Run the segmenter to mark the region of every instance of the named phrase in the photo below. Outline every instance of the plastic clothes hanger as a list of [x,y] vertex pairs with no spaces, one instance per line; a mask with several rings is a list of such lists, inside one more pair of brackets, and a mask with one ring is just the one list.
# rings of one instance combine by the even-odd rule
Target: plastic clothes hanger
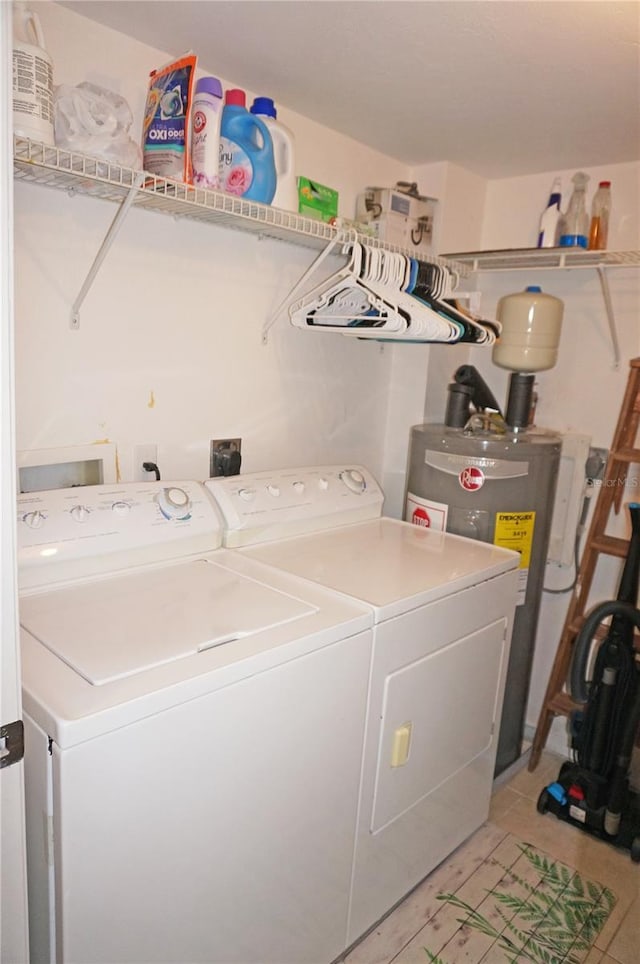
[[[361,278],[366,285],[388,303],[407,314],[409,321],[406,329],[396,337],[403,339],[450,342],[456,340],[459,330],[441,317],[428,306],[409,295],[404,289],[407,277],[407,261],[406,256],[368,246],[361,273]],[[380,331],[371,333],[370,337],[379,337]]]
[[[403,255],[360,242],[355,235],[352,241],[342,241],[344,253],[349,253],[349,259],[344,266],[297,298],[291,297],[299,293],[337,239],[317,258],[274,314],[274,319],[286,306],[292,325],[308,329],[314,327],[361,338],[379,338],[384,333],[394,340],[456,342],[464,332],[463,323],[440,309],[409,294],[418,279],[423,265]],[[440,270],[427,275],[431,280],[440,278]],[[439,285],[437,291],[445,291],[444,285]]]
[[414,290],[414,296],[418,297],[432,307],[434,311],[458,326],[459,334],[459,341],[478,344],[488,343],[492,340],[489,331],[474,319],[466,314],[460,311],[451,303],[444,300],[451,292],[452,284],[451,273],[448,269],[437,265],[421,263],[419,267],[418,277]]
[[395,306],[387,303],[384,298],[361,282],[360,276],[363,253],[361,242],[355,241],[351,245],[350,259],[346,265],[323,281],[289,306],[289,314],[292,324],[297,327],[321,327],[326,331],[340,331],[354,323],[367,327],[384,327],[397,332],[406,326],[406,322]]

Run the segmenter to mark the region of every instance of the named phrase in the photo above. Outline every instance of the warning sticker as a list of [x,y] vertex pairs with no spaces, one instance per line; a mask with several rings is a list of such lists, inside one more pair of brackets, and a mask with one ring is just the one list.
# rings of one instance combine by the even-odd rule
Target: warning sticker
[[419,526],[437,531],[445,531],[447,522],[448,506],[442,503],[424,499],[408,492],[407,496],[406,513],[405,517],[407,521]]
[[524,605],[525,599],[535,522],[535,511],[528,512],[497,512],[496,517],[494,537],[493,541],[494,545],[513,550],[520,554],[518,595],[517,605]]

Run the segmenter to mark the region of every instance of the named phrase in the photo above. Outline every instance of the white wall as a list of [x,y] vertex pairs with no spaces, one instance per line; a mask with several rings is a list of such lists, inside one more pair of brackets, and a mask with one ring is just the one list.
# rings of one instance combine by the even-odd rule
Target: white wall
[[[300,332],[283,319],[272,329],[267,346],[261,343],[262,324],[317,253],[291,245],[257,239],[227,230],[136,211],[130,213],[81,310],[80,331],[69,330],[70,309],[116,210],[113,205],[18,182],[15,189],[17,449],[83,444],[108,438],[117,444],[121,478],[132,478],[133,445],[156,442],[163,477],[208,477],[210,438],[231,436],[243,438],[243,470],[348,460],[366,463],[381,479],[394,349],[328,334]],[[179,52],[156,51],[55,4],[35,4],[55,67],[55,82],[76,84],[86,79],[116,91],[127,99],[134,114],[134,137],[140,129],[149,71]],[[340,190],[340,214],[353,217],[356,193],[369,183],[389,184],[409,176],[408,168],[279,106],[281,117],[296,133],[298,171]],[[401,431],[408,436],[401,405],[395,409]],[[223,86],[242,85],[242,77],[223,80]],[[215,64],[200,64],[201,71],[215,73]]]

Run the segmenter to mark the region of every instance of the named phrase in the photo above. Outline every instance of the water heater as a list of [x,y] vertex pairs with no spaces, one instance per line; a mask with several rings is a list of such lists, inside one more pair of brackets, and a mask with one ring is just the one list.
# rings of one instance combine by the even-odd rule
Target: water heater
[[[557,434],[529,426],[534,373],[554,365],[562,315],[562,301],[528,289],[525,298],[510,295],[500,301],[497,315],[503,323],[502,335],[494,350],[494,362],[513,371],[505,417],[479,374],[470,365],[459,368],[450,387],[445,424],[422,424],[411,429],[405,509],[405,520],[513,549],[520,554],[519,587],[496,762],[497,775],[521,756],[524,724],[539,611],[561,453],[561,439]],[[540,322],[536,338],[536,319]]]

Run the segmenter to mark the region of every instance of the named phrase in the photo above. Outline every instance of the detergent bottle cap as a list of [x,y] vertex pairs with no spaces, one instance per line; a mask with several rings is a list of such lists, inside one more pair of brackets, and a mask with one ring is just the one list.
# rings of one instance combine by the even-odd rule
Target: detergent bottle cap
[[201,93],[206,93],[221,99],[222,97],[222,86],[219,78],[208,76],[198,80],[196,84],[196,94]]
[[540,286],[536,285],[530,285],[532,286],[527,286],[526,290],[527,292],[531,292],[540,293],[542,290]]
[[244,90],[233,88],[227,90],[225,93],[225,104],[228,105],[246,107],[246,95]]
[[277,111],[275,107],[274,102],[271,98],[261,96],[255,98],[252,107],[249,109],[252,114],[265,115],[270,117],[277,118]]

